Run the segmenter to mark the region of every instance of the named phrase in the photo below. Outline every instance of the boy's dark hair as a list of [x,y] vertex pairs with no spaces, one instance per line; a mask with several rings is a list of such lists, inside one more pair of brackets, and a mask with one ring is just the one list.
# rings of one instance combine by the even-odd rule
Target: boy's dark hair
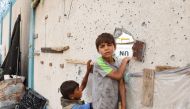
[[113,43],[113,44],[116,48],[116,43],[114,38],[113,35],[112,35],[109,33],[103,33],[101,34],[100,34],[96,40],[96,49],[98,50],[99,45],[102,43]]
[[63,82],[61,86],[60,87],[60,91],[64,99],[70,99],[69,95],[73,94],[75,89],[80,86],[79,85],[77,82],[76,82],[72,80],[67,81]]

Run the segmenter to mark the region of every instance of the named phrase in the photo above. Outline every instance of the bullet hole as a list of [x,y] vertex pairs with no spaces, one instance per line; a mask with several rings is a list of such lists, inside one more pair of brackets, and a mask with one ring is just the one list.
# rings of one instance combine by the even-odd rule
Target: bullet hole
[[171,25],[172,24],[169,24],[169,28]]
[[52,63],[49,63],[49,66],[52,67]]
[[150,21],[147,22],[150,23]]
[[40,61],[41,64],[44,64],[44,61]]
[[129,24],[130,25],[133,23],[130,21]]
[[64,69],[62,68],[64,68],[64,64],[60,64],[60,68]]
[[175,55],[172,55],[171,54],[170,59],[174,61],[175,59]]
[[180,58],[179,62],[183,62],[182,61]]
[[177,21],[176,23],[178,24],[180,22]]
[[152,65],[154,62],[151,62]]
[[67,37],[72,37],[71,33],[67,33]]
[[189,38],[185,37],[185,41],[186,40]]
[[168,65],[168,63],[165,64]]
[[183,19],[183,17],[181,17],[179,18]]
[[184,3],[186,0],[183,0]]
[[117,23],[121,23],[121,21],[120,21]]
[[144,22],[142,22],[141,26],[147,27],[147,24]]
[[48,19],[48,15],[46,15],[45,18],[46,21]]
[[156,2],[153,2],[154,5]]

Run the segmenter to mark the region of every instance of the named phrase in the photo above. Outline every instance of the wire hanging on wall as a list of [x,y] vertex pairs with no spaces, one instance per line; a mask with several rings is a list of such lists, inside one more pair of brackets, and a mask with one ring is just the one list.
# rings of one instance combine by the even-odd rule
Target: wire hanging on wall
[[45,16],[45,31],[44,29],[45,33],[45,41],[44,39],[45,43],[45,48],[46,46],[46,34],[47,36],[46,31],[47,27],[46,29],[47,25],[47,20],[48,16]]
[[65,10],[65,5],[66,7],[65,3],[65,0],[64,1],[64,16],[67,16]]
[[68,14],[68,18],[69,18],[72,5],[73,0],[72,0],[70,6],[69,13]]
[[73,0],[71,0],[71,3],[70,4],[68,13],[66,13],[66,0],[64,0],[64,14],[65,18],[67,15],[67,18],[69,18],[72,6],[73,2]]

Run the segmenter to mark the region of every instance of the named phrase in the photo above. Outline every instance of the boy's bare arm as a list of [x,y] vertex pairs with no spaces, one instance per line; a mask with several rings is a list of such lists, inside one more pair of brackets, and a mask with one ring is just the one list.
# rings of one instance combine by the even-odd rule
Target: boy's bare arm
[[93,66],[91,63],[91,60],[88,60],[87,64],[87,68],[85,76],[84,76],[81,84],[80,89],[81,90],[83,91],[85,88],[88,81],[89,73],[92,72]]
[[107,75],[109,77],[113,79],[120,80],[123,76],[126,69],[126,66],[130,60],[130,58],[126,57],[122,60],[122,62],[118,70],[116,71],[113,70],[112,72]]
[[126,91],[124,79],[121,79],[119,82],[119,89],[121,100],[121,109],[126,109]]

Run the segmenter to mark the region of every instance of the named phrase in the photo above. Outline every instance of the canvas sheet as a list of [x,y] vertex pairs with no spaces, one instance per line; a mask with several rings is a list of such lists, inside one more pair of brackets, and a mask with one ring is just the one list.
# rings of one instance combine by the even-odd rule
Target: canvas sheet
[[155,76],[154,91],[154,96],[153,107],[146,107],[141,104],[142,98],[142,87],[143,83],[142,74],[144,73],[129,73],[127,77],[126,76],[127,94],[127,109],[190,109],[190,96],[189,98],[190,92],[190,67],[184,67],[179,69],[164,71],[160,72],[156,72]]

